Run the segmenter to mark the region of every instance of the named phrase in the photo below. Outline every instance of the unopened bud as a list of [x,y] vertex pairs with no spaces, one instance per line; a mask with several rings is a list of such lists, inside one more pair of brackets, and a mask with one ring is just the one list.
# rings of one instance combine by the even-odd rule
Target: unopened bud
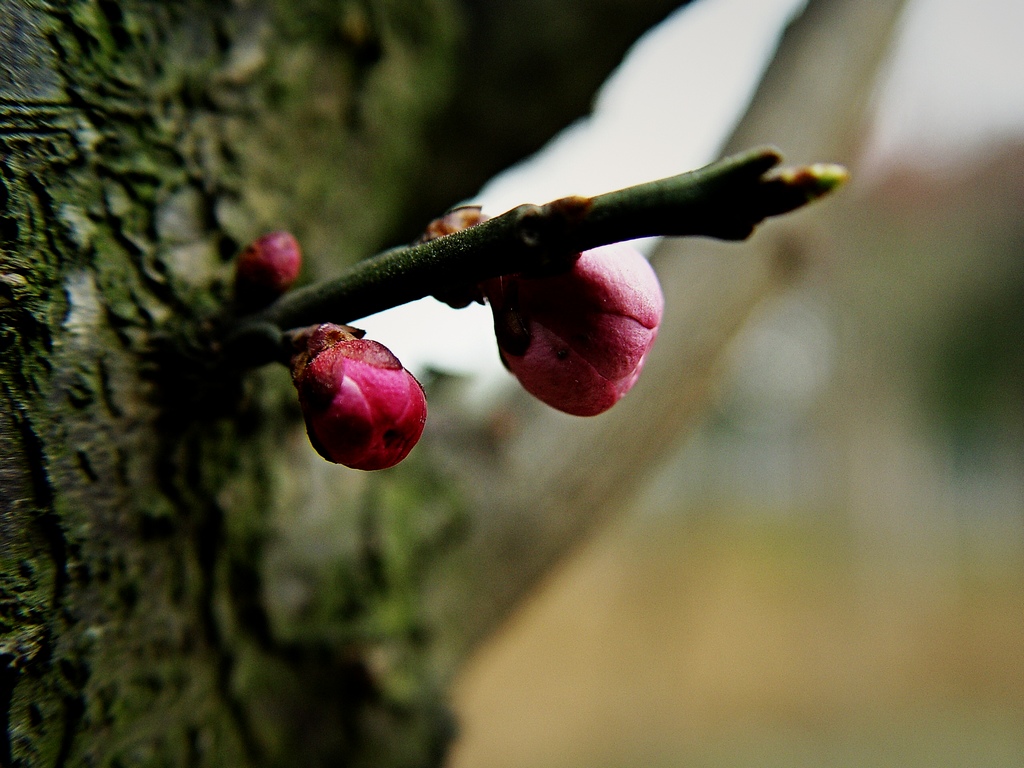
[[385,469],[402,461],[421,437],[426,418],[426,401],[422,387],[387,348],[377,342],[356,337],[343,326],[323,324],[298,337],[299,352],[292,359],[292,373],[310,441],[321,456],[332,462],[363,470]]
[[300,247],[295,237],[286,231],[276,231],[264,235],[245,248],[237,258],[235,283],[236,299],[245,310],[258,309],[272,302],[288,290],[295,282],[300,272],[302,259]]
[[489,280],[482,286],[494,313],[496,333],[503,362],[529,392],[552,407],[574,415],[587,416],[599,414],[611,407],[634,385],[657,334],[665,302],[656,274],[640,252],[624,242],[584,252],[567,273],[535,278],[514,275]]

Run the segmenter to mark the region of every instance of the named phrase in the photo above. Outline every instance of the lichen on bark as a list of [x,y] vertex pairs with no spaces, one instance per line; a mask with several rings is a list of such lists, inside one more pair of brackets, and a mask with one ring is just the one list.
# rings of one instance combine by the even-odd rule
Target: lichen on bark
[[[433,512],[410,524],[408,488],[417,483],[416,509],[430,503],[414,473],[370,482],[324,475],[308,450],[283,370],[212,382],[162,352],[166,336],[216,310],[226,297],[231,257],[246,240],[271,227],[291,227],[313,255],[308,273],[312,278],[385,243],[404,203],[399,181],[422,161],[419,125],[445,101],[445,66],[456,25],[448,2],[162,2],[83,0],[60,3],[2,1],[0,103],[0,344],[4,360],[0,375],[0,647],[6,740],[0,743],[0,764],[16,766],[95,765],[427,765],[438,762],[450,728],[438,692],[424,675],[410,578],[456,517],[456,503],[437,485]],[[333,520],[327,544],[291,535],[296,520],[313,514]],[[328,500],[306,484],[321,480],[343,490]],[[389,497],[385,512],[373,500]]]
[[[559,516],[539,525],[518,495],[498,492],[468,511],[433,462],[429,434],[404,464],[372,478],[327,465],[308,446],[286,371],[268,368],[241,376],[213,375],[189,343],[227,298],[233,254],[265,229],[289,228],[304,245],[307,280],[334,276],[345,263],[416,236],[418,227],[586,111],[593,91],[641,31],[684,2],[677,0],[510,3],[492,0],[0,0],[0,641],[0,765],[427,766],[439,764],[453,730],[439,689],[476,641],[494,624],[572,534]],[[449,426],[490,461],[496,454],[491,434]],[[444,403],[453,390],[431,391],[444,433]],[[442,437],[433,444],[461,457]]]

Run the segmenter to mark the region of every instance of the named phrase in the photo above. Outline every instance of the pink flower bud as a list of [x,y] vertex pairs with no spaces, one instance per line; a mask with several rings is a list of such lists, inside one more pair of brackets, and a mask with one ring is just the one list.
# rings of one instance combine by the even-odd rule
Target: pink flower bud
[[248,246],[237,258],[235,284],[236,298],[245,308],[259,308],[270,303],[289,289],[298,277],[301,267],[301,250],[294,236],[285,231],[276,231],[264,235]]
[[292,358],[292,374],[311,443],[324,459],[357,469],[372,470],[391,467],[405,458],[420,438],[426,419],[426,402],[422,387],[387,348],[374,341],[358,338],[343,327],[327,323],[299,336],[297,342],[304,348]]
[[642,254],[628,244],[619,243],[583,252],[570,271],[554,276],[533,278],[517,275],[488,280],[482,287],[493,309],[496,333],[503,361],[527,391],[552,407],[574,415],[587,416],[600,414],[616,403],[637,381],[647,353],[654,342],[662,316],[664,300],[656,275]]

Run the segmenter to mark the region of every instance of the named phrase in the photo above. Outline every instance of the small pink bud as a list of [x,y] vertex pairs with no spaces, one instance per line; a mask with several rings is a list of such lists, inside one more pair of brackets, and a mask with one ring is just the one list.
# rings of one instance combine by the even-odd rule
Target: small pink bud
[[264,235],[245,248],[237,258],[235,283],[236,298],[245,308],[259,308],[267,305],[287,291],[295,283],[301,268],[301,251],[297,240],[288,231],[276,231]]
[[492,306],[501,358],[527,391],[552,407],[574,415],[594,416],[610,408],[634,385],[657,334],[665,301],[656,275],[641,253],[624,242],[583,252],[568,272],[554,276],[533,278],[515,275],[484,282],[483,290]]
[[303,349],[292,358],[292,374],[311,443],[324,459],[357,469],[373,470],[391,467],[405,458],[421,436],[426,418],[426,401],[422,387],[387,348],[374,341],[358,338],[343,327],[327,323],[298,336],[297,342]]

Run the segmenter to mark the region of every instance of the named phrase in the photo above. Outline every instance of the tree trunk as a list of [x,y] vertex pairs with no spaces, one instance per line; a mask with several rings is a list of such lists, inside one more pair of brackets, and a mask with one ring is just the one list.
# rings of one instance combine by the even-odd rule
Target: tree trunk
[[[462,525],[464,508],[423,451],[396,470],[369,476],[324,463],[308,446],[286,370],[274,367],[239,376],[212,370],[188,351],[190,334],[228,300],[232,258],[241,246],[267,229],[289,227],[307,250],[306,277],[317,279],[393,240],[423,200],[409,200],[440,169],[425,128],[450,137],[444,110],[459,82],[476,74],[506,106],[523,96],[494,61],[466,61],[456,33],[464,24],[454,0],[246,1],[0,0],[0,512],[0,715],[0,765],[415,766],[439,764],[453,732],[417,600],[422,573]],[[637,34],[679,2],[617,3],[623,24],[604,26],[603,55],[585,64],[576,91],[543,94],[545,126],[523,121],[518,135],[490,142],[504,163],[583,111],[587,96]],[[492,169],[462,166],[444,205],[472,192]],[[552,38],[547,50],[564,64],[574,55]],[[482,157],[488,138],[473,135],[474,157]]]

